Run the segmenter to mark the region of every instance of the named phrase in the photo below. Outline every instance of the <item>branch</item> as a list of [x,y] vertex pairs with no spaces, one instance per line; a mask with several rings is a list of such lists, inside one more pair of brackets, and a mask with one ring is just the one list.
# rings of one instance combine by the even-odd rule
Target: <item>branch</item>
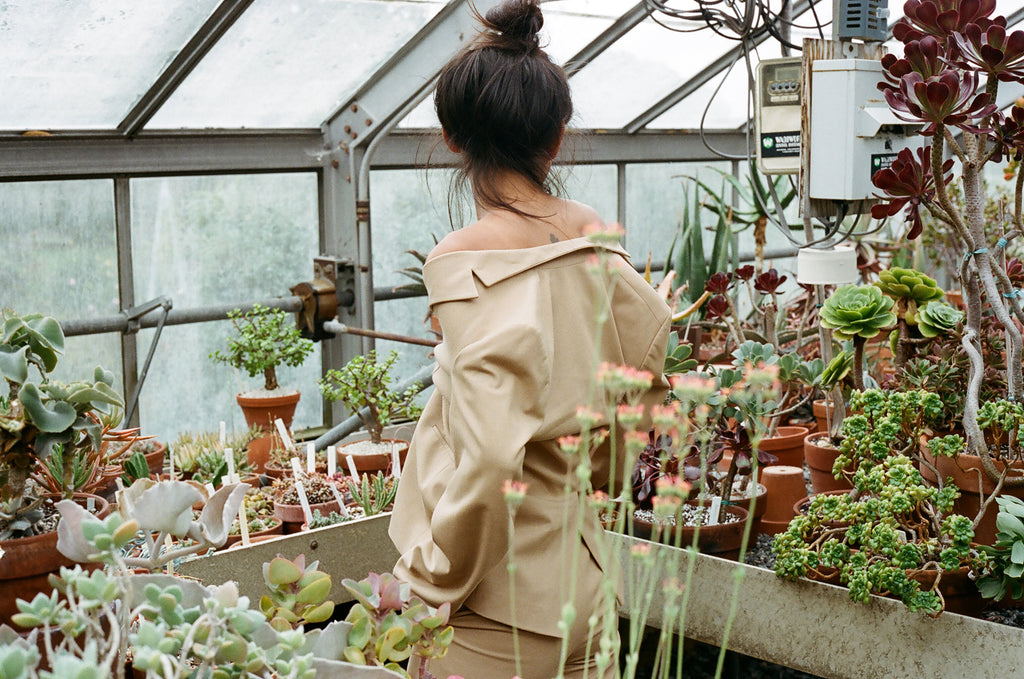
[[948,128],[943,128],[943,135],[946,142],[952,151],[957,155],[961,162],[965,164],[969,162],[964,150],[961,148]]

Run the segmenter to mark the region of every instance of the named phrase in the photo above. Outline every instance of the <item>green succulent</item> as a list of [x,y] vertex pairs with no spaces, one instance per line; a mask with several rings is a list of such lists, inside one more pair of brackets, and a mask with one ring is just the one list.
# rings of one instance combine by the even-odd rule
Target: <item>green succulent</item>
[[875,284],[882,292],[896,301],[896,312],[910,325],[916,325],[918,310],[929,303],[941,299],[944,295],[944,291],[938,287],[935,280],[920,272],[913,269],[895,267],[879,273],[879,280]]
[[333,615],[334,603],[329,598],[332,583],[330,575],[317,569],[319,561],[313,561],[307,567],[304,555],[300,554],[293,562],[280,556],[263,565],[263,573],[268,592],[260,598],[259,608],[274,629],[283,631],[308,623],[324,622]]
[[884,295],[879,287],[872,285],[845,285],[837,288],[826,301],[821,311],[821,325],[833,331],[836,338],[843,340],[859,337],[865,339],[877,336],[881,330],[896,323],[897,317],[892,311],[894,300]]
[[917,328],[924,337],[935,337],[952,331],[964,318],[964,313],[941,301],[932,301],[919,308],[916,316]]

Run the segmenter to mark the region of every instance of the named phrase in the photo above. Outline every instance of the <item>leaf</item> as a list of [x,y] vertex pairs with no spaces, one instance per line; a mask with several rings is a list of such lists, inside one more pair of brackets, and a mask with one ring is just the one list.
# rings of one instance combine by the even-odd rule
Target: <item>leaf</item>
[[40,431],[54,433],[61,432],[73,425],[77,417],[77,413],[71,405],[63,401],[51,402],[49,407],[43,402],[42,395],[36,385],[32,383],[24,383],[19,390],[18,397],[32,421]]
[[28,378],[28,362],[27,355],[28,347],[22,347],[18,350],[14,350],[10,347],[5,345],[0,345],[0,378],[19,383],[24,383]]
[[1018,564],[1024,564],[1024,542],[1016,541],[1013,545],[1011,552],[1011,562]]
[[1017,536],[1016,537],[1024,539],[1024,523],[1018,518],[1008,514],[1003,513],[999,513],[996,518],[996,525],[998,530],[1004,533]]

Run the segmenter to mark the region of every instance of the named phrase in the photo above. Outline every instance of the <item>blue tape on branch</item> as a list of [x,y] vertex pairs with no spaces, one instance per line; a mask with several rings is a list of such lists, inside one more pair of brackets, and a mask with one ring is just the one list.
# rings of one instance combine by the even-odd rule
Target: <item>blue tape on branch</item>
[[984,247],[965,253],[964,260],[965,262],[969,260],[971,256],[974,256],[988,252],[988,248]]
[[1002,295],[1006,298],[1020,298],[1024,293],[1021,289],[1014,289],[1009,292]]
[[997,247],[1001,249],[1005,248],[1009,242],[1005,237],[1001,237],[997,242]]

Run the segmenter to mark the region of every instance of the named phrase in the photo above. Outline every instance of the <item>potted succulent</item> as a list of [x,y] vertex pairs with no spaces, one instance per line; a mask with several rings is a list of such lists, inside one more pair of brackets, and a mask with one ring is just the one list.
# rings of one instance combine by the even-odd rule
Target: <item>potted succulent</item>
[[902,600],[911,610],[924,610],[935,616],[948,608],[962,612],[980,609],[971,578],[985,562],[973,544],[972,519],[952,511],[957,492],[953,486],[936,487],[927,485],[918,470],[916,454],[918,438],[927,430],[927,420],[942,408],[937,397],[926,392],[887,392],[872,390],[852,396],[851,405],[856,412],[843,421],[842,453],[835,467],[852,480],[853,488],[849,493],[821,494],[812,498],[807,513],[794,518],[785,532],[776,536],[771,547],[776,556],[775,572],[788,580],[804,576],[837,582],[849,587],[851,600],[867,601],[869,594],[889,594]]
[[289,428],[301,393],[295,389],[286,389],[278,386],[277,369],[282,366],[298,367],[313,351],[312,341],[302,338],[299,328],[293,323],[288,323],[286,312],[256,304],[247,312],[236,309],[228,313],[236,334],[228,339],[227,352],[217,351],[210,354],[211,359],[245,370],[250,377],[263,376],[263,388],[237,394],[236,399],[242,409],[249,427],[259,426],[265,434],[249,446],[250,462],[261,472],[276,433],[274,423],[276,419],[282,419]]
[[[113,374],[97,366],[90,381],[63,383],[50,378],[64,347],[64,334],[55,319],[37,314],[19,315],[4,309],[0,331],[0,374],[7,389],[0,391],[0,548],[6,555],[0,562],[0,580],[5,597],[0,598],[0,621],[7,620],[14,611],[14,598],[46,587],[47,575],[70,563],[57,552],[56,513],[53,503],[63,497],[91,505],[97,511],[104,511],[107,504],[102,498],[75,493],[96,477],[105,439],[116,426],[123,415],[123,399],[112,389]],[[43,487],[29,478],[36,472],[40,480],[51,480],[50,488]],[[38,382],[30,379],[32,372],[38,372]]]
[[[1004,156],[1019,161],[1024,155],[1024,108],[1013,106],[1006,115],[997,106],[1000,89],[1019,86],[1024,78],[1021,56],[1024,31],[1008,31],[1006,17],[994,16],[995,2],[947,4],[927,0],[908,4],[905,16],[894,26],[893,36],[904,43],[904,58],[888,54],[881,59],[885,80],[880,86],[890,107],[901,119],[921,124],[926,143],[920,149],[902,151],[890,167],[876,172],[872,181],[880,191],[880,202],[871,209],[876,218],[900,214],[910,226],[906,236],[913,240],[923,232],[922,212],[926,210],[935,218],[930,227],[946,231],[959,259],[958,271],[966,314],[963,347],[969,359],[969,375],[961,422],[964,444],[961,466],[977,464],[989,481],[1004,488],[1024,487],[1024,475],[1011,471],[1013,460],[1000,460],[1001,450],[988,444],[979,420],[981,393],[989,367],[982,351],[983,320],[987,314],[996,322],[994,330],[1005,338],[1006,399],[1014,402],[1024,398],[1024,376],[1021,365],[1023,339],[1018,325],[1024,318],[1019,292],[1003,261],[1011,241],[1021,234],[1021,194],[1024,178],[1019,162],[1011,163],[1006,174],[1014,183],[1012,228],[1005,232],[1002,220],[986,219],[987,190],[984,178],[987,164],[1002,162]],[[952,197],[953,159],[947,159],[947,152],[959,159],[959,189],[964,203],[957,205]]]
[[[263,566],[269,594],[256,610],[231,581],[215,587],[168,575],[139,573],[138,568],[156,568],[181,556],[182,550],[160,551],[163,535],[189,536],[197,543],[186,550],[204,551],[225,541],[229,519],[237,513],[244,486],[232,486],[208,498],[199,518],[193,518],[191,504],[202,493],[191,483],[144,481],[126,490],[118,512],[101,521],[69,502],[61,502],[61,550],[74,560],[107,565],[106,569],[88,573],[79,567],[62,569],[51,595],[40,594],[30,601],[20,601],[15,623],[32,631],[22,638],[6,627],[0,627],[0,665],[5,676],[38,677],[40,667],[50,667],[54,676],[124,678],[127,669],[172,679],[200,676],[245,676],[294,679],[362,677],[410,677],[406,671],[393,665],[412,656],[441,657],[451,642],[452,630],[447,626],[448,608],[432,609],[410,595],[408,587],[390,577],[373,574],[362,582],[345,582],[358,601],[347,622],[333,623],[323,630],[294,629],[294,625],[329,619],[331,578],[300,558],[292,562],[278,558]],[[141,535],[155,548],[148,559],[131,560],[123,556],[123,549]],[[57,631],[76,630],[75,634],[53,634]]]
[[319,382],[321,391],[326,399],[340,403],[353,414],[359,417],[369,435],[368,440],[345,444],[338,452],[339,457],[352,456],[358,472],[386,470],[391,463],[393,448],[397,448],[401,458],[400,463],[404,463],[404,456],[408,449],[408,443],[404,441],[383,439],[383,428],[397,418],[417,419],[420,411],[414,400],[419,390],[417,384],[402,392],[396,392],[390,386],[393,380],[391,369],[398,357],[398,353],[393,351],[383,360],[378,363],[375,351],[355,357],[341,369],[331,369]]

